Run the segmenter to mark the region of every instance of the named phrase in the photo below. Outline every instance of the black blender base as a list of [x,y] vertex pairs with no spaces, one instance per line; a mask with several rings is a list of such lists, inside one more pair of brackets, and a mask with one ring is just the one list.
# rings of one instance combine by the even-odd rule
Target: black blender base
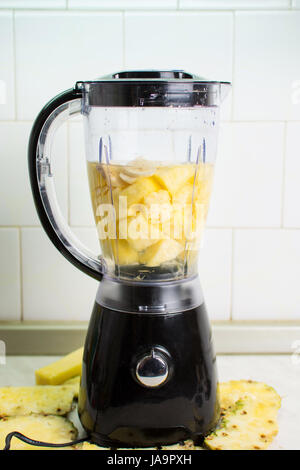
[[[214,428],[219,418],[219,406],[217,392],[216,358],[213,351],[210,328],[204,304],[182,313],[160,314],[151,314],[127,313],[110,310],[95,303],[86,339],[83,363],[81,388],[79,398],[79,414],[82,425],[95,443],[110,447],[146,447],[166,445],[189,439],[200,440]],[[153,388],[142,385],[138,380],[136,374],[136,366],[140,358],[148,354],[153,348],[165,350],[169,368],[169,378],[160,386]]]

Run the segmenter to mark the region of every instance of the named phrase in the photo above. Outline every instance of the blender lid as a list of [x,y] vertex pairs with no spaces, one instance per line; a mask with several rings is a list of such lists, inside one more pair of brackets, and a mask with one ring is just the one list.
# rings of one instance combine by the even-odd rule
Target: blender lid
[[92,81],[80,81],[76,83],[76,89],[81,90],[83,93],[86,106],[101,106],[108,107],[112,106],[131,107],[147,107],[151,106],[160,107],[186,107],[203,106],[208,107],[220,105],[230,88],[230,82],[210,81],[196,75],[188,73],[182,70],[136,70],[132,71],[123,71],[104,76]]

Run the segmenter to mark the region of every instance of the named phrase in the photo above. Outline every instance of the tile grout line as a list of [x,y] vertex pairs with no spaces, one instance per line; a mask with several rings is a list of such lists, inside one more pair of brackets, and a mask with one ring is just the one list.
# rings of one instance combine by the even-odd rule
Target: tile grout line
[[[273,230],[277,231],[281,230],[294,231],[299,231],[300,227],[298,226],[292,227],[294,226],[285,226],[281,227],[281,226],[274,227],[268,226],[270,227],[264,226],[266,227],[258,226],[249,227],[233,226],[206,226],[205,230],[245,230],[249,231],[254,230]],[[40,225],[8,225],[2,224],[4,225],[0,225],[0,230],[3,229],[40,229],[43,227]],[[96,226],[92,225],[77,225],[70,224],[70,227],[74,228],[83,229],[96,229]]]
[[71,217],[71,210],[70,198],[71,200],[70,191],[70,124],[71,123],[67,122],[66,130],[67,134],[67,219],[68,225],[70,225]]
[[28,13],[32,12],[45,13],[45,14],[54,12],[55,13],[84,13],[82,14],[91,13],[120,13],[124,12],[144,14],[155,13],[190,13],[194,14],[201,13],[210,13],[210,14],[242,12],[249,13],[289,12],[291,10],[298,11],[299,9],[292,6],[282,7],[256,8],[214,8],[216,9],[208,8],[181,8],[178,2],[179,7],[153,8],[109,8],[96,8],[98,7],[91,8],[73,8],[69,6],[49,8],[42,8],[34,7],[36,8],[0,7],[0,12],[5,11],[28,12]]
[[125,68],[126,58],[126,50],[125,27],[126,22],[125,19],[125,11],[123,11],[122,14],[122,43],[123,41],[122,48],[122,52],[123,68]]
[[[284,123],[300,123],[300,120],[288,120],[282,119],[274,120],[266,119],[262,120],[255,119],[257,120],[240,120],[230,119],[228,120],[221,120],[220,123],[223,124],[250,124],[248,125],[257,124],[271,124]],[[34,118],[33,116],[32,119],[0,119],[0,126],[1,124],[20,123],[29,123],[33,124]],[[79,122],[77,121],[72,121],[75,122]]]
[[286,168],[287,148],[287,122],[284,123],[283,145],[283,150],[282,148],[283,153],[282,166],[282,171],[281,192],[281,229],[285,228],[284,225],[285,200],[285,190],[286,184],[285,180],[286,174]]
[[230,287],[230,314],[229,321],[232,322],[233,320],[233,304],[234,278],[234,260],[235,256],[234,256],[235,236],[235,230],[236,229],[232,228],[232,232],[231,249],[231,269],[230,276],[231,280]]
[[14,77],[14,117],[15,117],[14,121],[17,121],[17,73],[17,69],[16,50],[16,34],[15,15],[15,10],[12,10],[12,14],[13,34],[13,57]]
[[234,109],[235,99],[234,84],[236,63],[236,46],[235,48],[236,40],[236,13],[234,10],[232,14],[233,16],[233,21],[232,42],[232,89],[231,94],[232,92],[231,99],[231,121],[235,120],[234,119]]
[[18,228],[19,242],[19,266],[20,286],[20,321],[23,322],[24,320],[24,297],[23,292],[24,288],[23,283],[23,258],[22,253],[23,249],[22,244],[22,228],[20,227]]

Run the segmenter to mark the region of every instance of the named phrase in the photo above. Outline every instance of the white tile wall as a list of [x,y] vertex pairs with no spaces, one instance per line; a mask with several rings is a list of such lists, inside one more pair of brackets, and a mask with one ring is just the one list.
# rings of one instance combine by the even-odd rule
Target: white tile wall
[[[156,12],[152,13],[125,13],[125,68],[176,68],[189,70],[202,76],[213,77],[217,80],[232,81],[232,51],[233,19],[231,13],[188,13],[184,12],[180,13]],[[207,38],[209,37],[210,47],[207,47]],[[137,37],[139,46],[137,47]]]
[[[1,150],[0,157],[1,167],[6,169],[0,172],[0,190],[1,200],[6,202],[2,205],[0,215],[0,224],[17,226],[28,225],[39,225],[38,219],[34,205],[28,177],[27,152],[27,147],[28,139],[32,123],[28,122],[0,122],[0,134]],[[58,197],[64,214],[67,214],[67,142],[66,127],[58,131],[53,150],[54,172],[58,175],[57,187]]]
[[300,131],[300,123],[289,123],[287,127],[286,150],[285,182],[284,185],[284,226],[289,227],[296,227],[300,228],[300,182],[299,178],[300,172],[300,153],[299,149]]
[[0,321],[15,321],[21,319],[21,300],[20,277],[20,261],[19,238],[19,230],[12,228],[1,228],[0,231],[0,294],[1,302],[0,317]]
[[[192,12],[170,13],[146,12],[148,13],[125,13],[125,65],[127,69],[149,68],[184,69],[204,77],[209,77],[217,80],[232,81],[232,59],[233,23],[233,16],[229,13],[211,13],[206,12],[198,13]],[[231,95],[222,108],[222,118],[226,120],[230,119],[231,109]],[[209,38],[210,47],[207,47],[207,38]],[[136,47],[138,37],[139,47]]]
[[0,119],[13,119],[15,114],[15,104],[14,89],[15,85],[14,76],[14,58],[13,35],[13,17],[11,12],[0,12],[0,56],[2,65],[0,69]]
[[264,9],[280,9],[289,8],[290,4],[290,0],[226,0],[179,0],[179,4],[180,8],[187,9],[221,9],[219,10],[227,9],[231,10],[236,9],[251,9],[255,10]]
[[237,12],[236,17],[235,47],[234,100],[234,119],[239,120],[300,120],[300,101],[299,97],[300,79],[300,58],[299,54],[300,34],[300,12],[296,11],[288,12]]
[[279,227],[281,223],[283,148],[284,150],[284,123],[232,123],[223,125],[221,131],[214,186],[214,191],[208,221],[208,226],[243,227]]
[[[210,317],[214,320],[300,320],[299,301],[300,192],[299,186],[300,86],[300,0],[109,0],[0,0],[0,178],[0,195],[2,203],[0,213],[1,262],[0,267],[0,320],[85,320],[89,317],[97,283],[77,271],[56,251],[39,226],[29,186],[26,157],[28,138],[33,119],[43,104],[58,92],[72,86],[76,80],[94,77],[125,68],[183,68],[207,77],[233,81],[233,91],[222,111],[222,122],[214,189],[205,241],[200,258],[200,274]],[[86,177],[81,123],[77,121],[63,127],[58,133],[54,147],[53,165],[59,201],[64,214],[79,238],[98,252],[99,248],[94,227]],[[6,102],[3,96],[4,83],[6,88]]]
[[116,9],[120,10],[127,9],[136,9],[138,10],[147,9],[151,10],[156,9],[176,9],[177,5],[177,0],[68,0],[68,9],[107,9],[111,10]]
[[15,22],[16,34],[17,114],[19,119],[33,119],[42,106],[52,97],[65,89],[72,87],[77,80],[91,79],[122,68],[123,59],[122,52],[122,15],[118,13],[100,13],[32,12],[17,12]]
[[67,0],[0,0],[0,8],[29,9],[37,8],[38,9],[48,9],[52,8],[59,9],[65,8],[67,4]]
[[[22,233],[22,259],[23,281],[23,320],[68,321],[88,320],[92,309],[98,283],[73,267],[69,262],[65,260],[51,243],[41,228],[23,228]],[[93,229],[79,229],[78,234],[82,240],[93,249],[97,250]]]
[[234,258],[233,281],[233,320],[269,320],[270,318],[280,320],[300,320],[300,291],[299,287],[300,271],[300,230],[269,230],[236,230],[234,237]]
[[218,321],[223,321],[230,320],[231,304],[231,278],[232,242],[232,230],[220,229],[221,230],[207,229],[204,236],[203,245],[200,251],[199,258],[199,273],[209,316],[211,320]]

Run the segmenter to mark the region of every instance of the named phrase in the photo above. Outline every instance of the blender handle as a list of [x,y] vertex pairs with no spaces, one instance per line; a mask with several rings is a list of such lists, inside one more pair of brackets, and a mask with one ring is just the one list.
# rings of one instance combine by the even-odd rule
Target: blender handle
[[41,223],[48,236],[57,249],[74,265],[87,274],[97,280],[101,280],[104,272],[104,262],[84,246],[71,230],[63,216],[57,202],[53,179],[54,179],[51,169],[51,148],[53,136],[58,127],[70,117],[80,113],[81,111],[81,103],[83,96],[79,83],[73,89],[69,89],[58,95],[46,104],[37,117],[33,125],[29,139],[28,152],[28,160],[30,180],[34,201],[39,217]]

